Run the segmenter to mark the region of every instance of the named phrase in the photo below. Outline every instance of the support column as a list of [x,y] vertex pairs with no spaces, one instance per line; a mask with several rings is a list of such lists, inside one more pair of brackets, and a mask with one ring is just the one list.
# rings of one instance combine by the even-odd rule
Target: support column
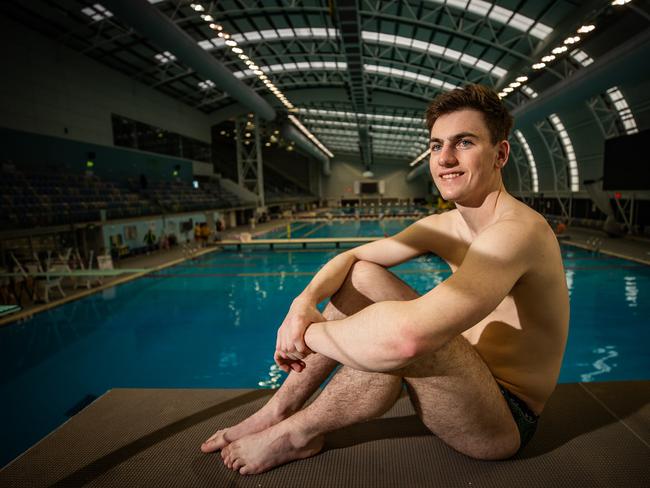
[[258,198],[258,206],[265,207],[262,152],[259,121],[259,117],[250,113],[247,117],[238,118],[235,123],[236,133],[237,162],[238,178],[239,185],[256,194]]

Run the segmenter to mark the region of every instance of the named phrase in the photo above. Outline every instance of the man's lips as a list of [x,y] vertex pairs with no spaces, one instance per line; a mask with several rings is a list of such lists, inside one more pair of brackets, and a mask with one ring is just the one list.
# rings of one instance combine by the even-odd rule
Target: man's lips
[[452,180],[458,177],[463,175],[465,173],[458,171],[455,171],[451,172],[447,172],[438,174],[440,178],[447,181]]

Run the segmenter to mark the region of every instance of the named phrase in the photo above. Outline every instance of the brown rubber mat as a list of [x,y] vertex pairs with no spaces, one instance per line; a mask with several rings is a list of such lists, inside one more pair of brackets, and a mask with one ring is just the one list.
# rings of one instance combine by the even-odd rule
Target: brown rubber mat
[[403,396],[384,417],[328,434],[325,451],[310,459],[291,463],[260,475],[242,476],[225,468],[218,454],[204,455],[199,450],[200,443],[217,429],[236,423],[257,410],[272,393],[268,390],[117,389],[108,392],[6,467],[0,473],[0,486],[23,487],[55,486],[60,487],[253,487],[472,487],[650,487],[650,381],[560,385],[546,407],[536,435],[526,449],[511,460],[494,462],[472,460],[454,451],[428,432],[416,417],[408,399]]

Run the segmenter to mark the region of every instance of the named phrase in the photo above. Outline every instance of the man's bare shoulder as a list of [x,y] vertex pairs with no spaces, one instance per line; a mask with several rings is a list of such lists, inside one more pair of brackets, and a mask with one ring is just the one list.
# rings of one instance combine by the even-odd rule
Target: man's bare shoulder
[[457,209],[453,209],[441,213],[429,215],[417,221],[417,223],[423,226],[434,230],[438,230],[442,231],[452,229],[456,224],[459,218],[461,219],[460,215]]
[[533,238],[536,240],[549,240],[556,241],[553,231],[544,217],[529,206],[513,198],[513,202],[506,211],[499,216],[495,223],[501,227],[513,228],[519,231],[522,237],[528,239]]
[[531,266],[538,262],[542,266],[551,264],[546,259],[559,256],[559,245],[552,229],[544,217],[533,209],[522,203],[515,200],[516,204],[500,215],[497,220],[484,231],[482,238],[483,243],[503,252],[509,251],[513,255],[525,259]]

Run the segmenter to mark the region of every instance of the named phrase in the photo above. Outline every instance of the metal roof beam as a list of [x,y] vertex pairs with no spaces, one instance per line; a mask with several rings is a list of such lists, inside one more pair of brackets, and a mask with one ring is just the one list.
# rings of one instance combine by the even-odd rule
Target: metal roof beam
[[198,46],[197,42],[152,4],[145,0],[105,0],[101,3],[119,18],[133,27],[140,33],[160,47],[173,53],[177,59],[190,67],[204,78],[212,80],[219,88],[227,93],[250,111],[257,113],[264,119],[269,121],[275,118],[276,112],[265,100],[252,89],[236,78],[229,69],[211,55]]
[[609,51],[587,67],[581,69],[547,89],[537,97],[512,111],[515,121],[515,125],[519,127],[542,119],[552,113],[565,110],[607,90],[613,86],[628,83],[645,81],[650,78],[650,63],[646,62],[650,50],[650,30],[646,30]]
[[[359,8],[356,0],[336,0],[335,16],[341,39],[341,47],[347,63],[349,97],[355,112],[361,114],[367,114],[367,94],[364,79],[363,59],[361,45],[362,40],[361,36]],[[369,169],[372,163],[372,141],[367,122],[365,116],[359,115],[357,121],[359,136],[359,147],[363,163],[366,169]]]
[[[551,49],[559,45],[570,35],[575,35],[576,29],[576,25],[580,22],[591,19],[603,8],[603,0],[589,0],[581,3],[574,12],[563,20],[544,41],[540,42],[529,57],[535,60],[540,60],[542,56],[550,53]],[[511,67],[506,75],[499,79],[495,86],[496,91],[500,91],[504,87],[505,87],[517,77],[528,71],[532,67],[528,59],[521,59]]]

